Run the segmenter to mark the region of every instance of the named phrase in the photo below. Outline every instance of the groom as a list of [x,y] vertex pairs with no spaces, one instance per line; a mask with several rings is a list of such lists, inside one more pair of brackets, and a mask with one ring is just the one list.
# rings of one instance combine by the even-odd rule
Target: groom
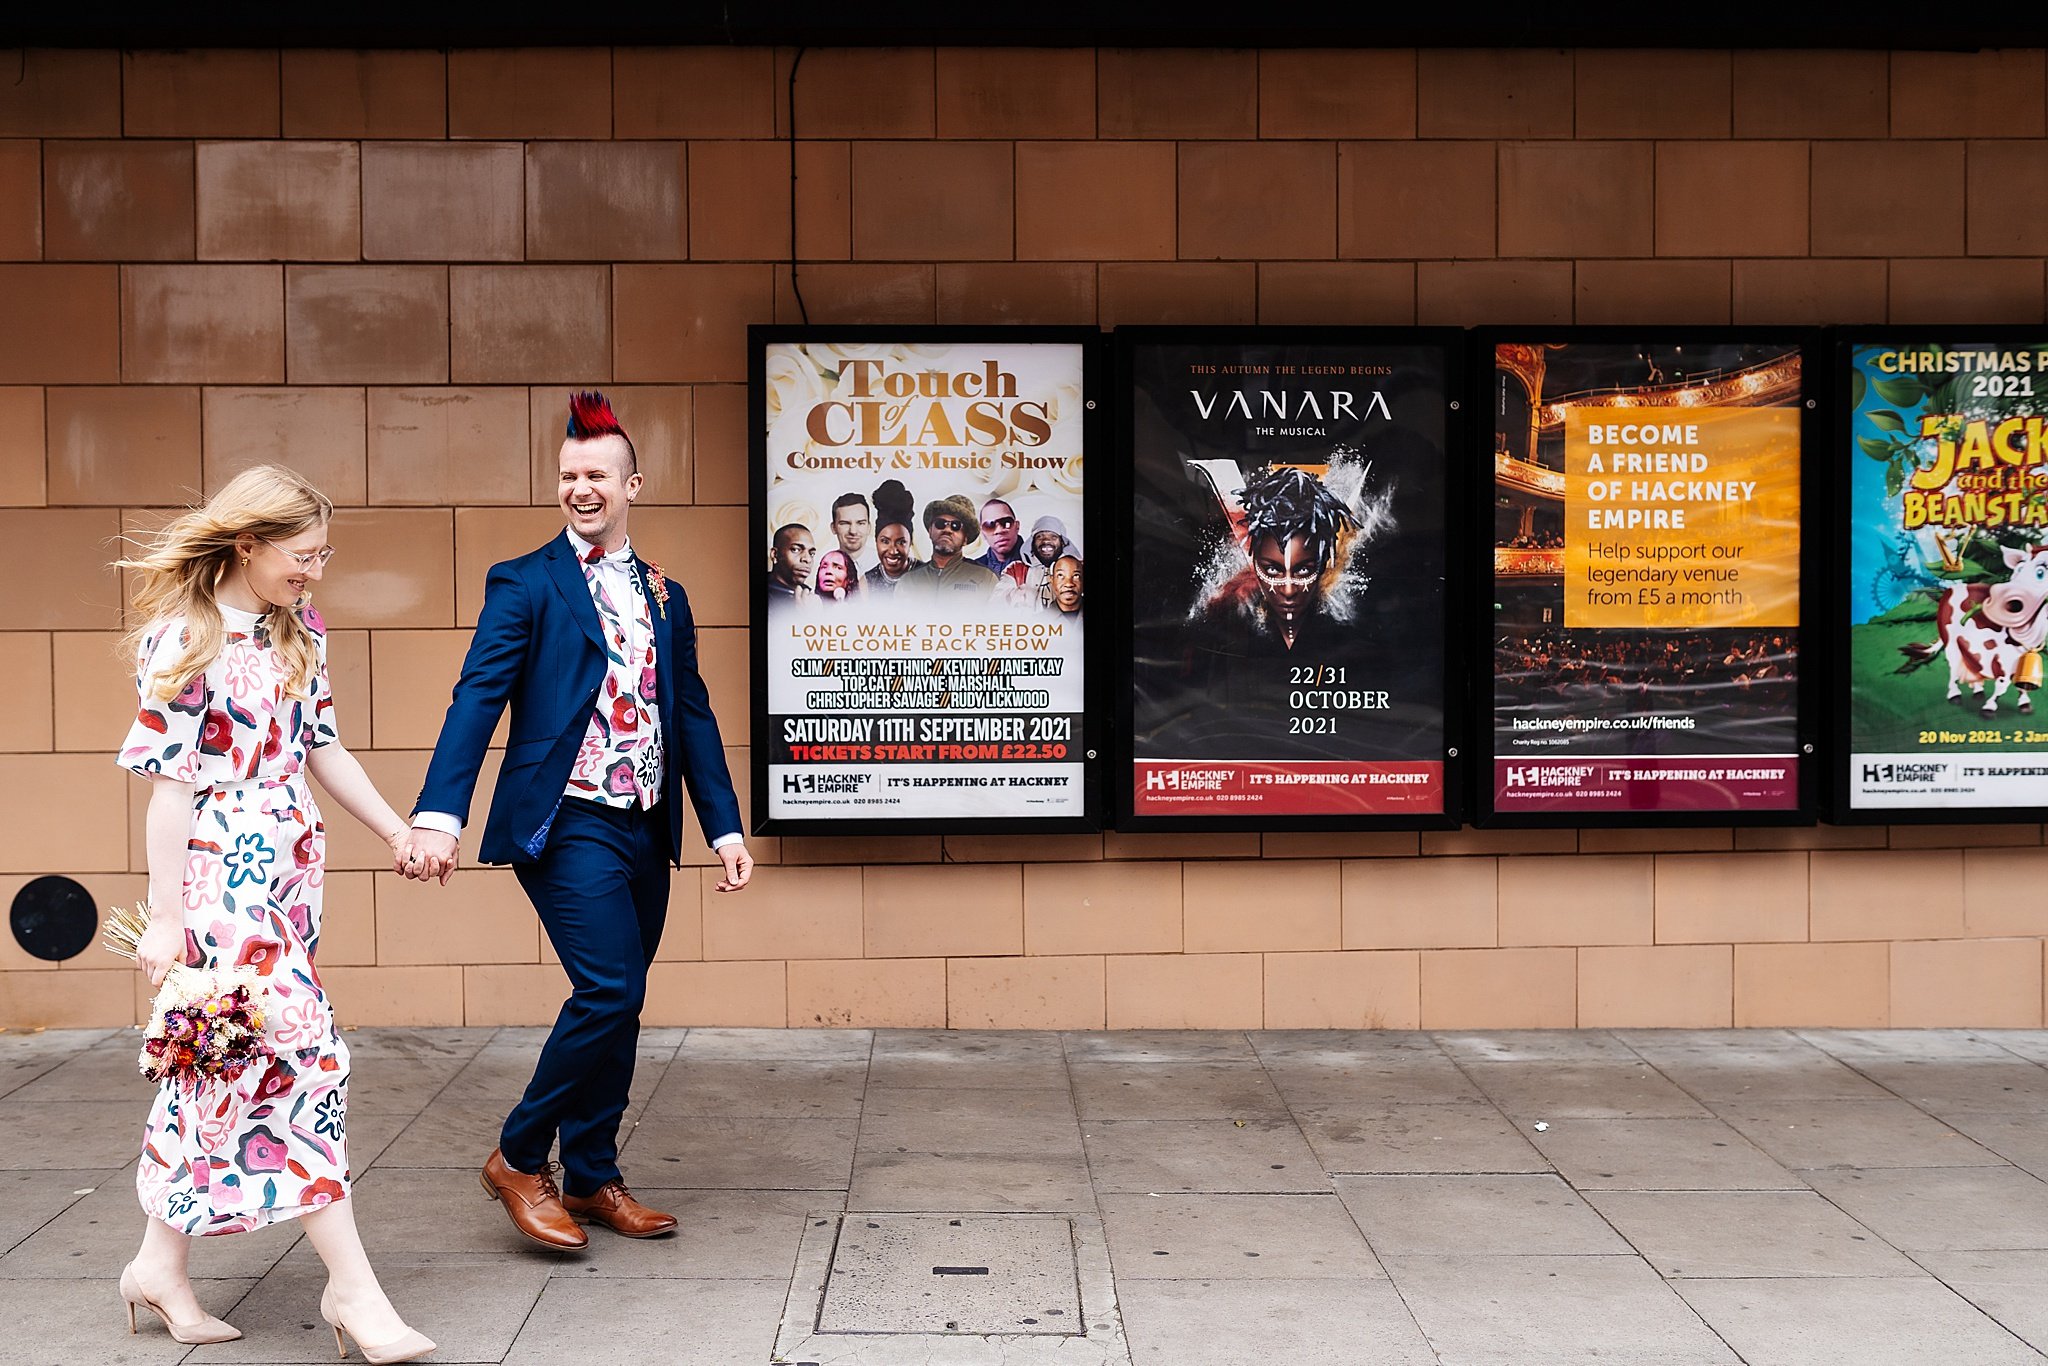
[[[511,863],[573,984],[528,1085],[481,1174],[486,1192],[502,1202],[519,1233],[552,1249],[582,1248],[588,1240],[575,1214],[634,1238],[667,1233],[677,1220],[638,1203],[623,1184],[617,1163],[617,1132],[628,1098],[647,975],[664,925],[671,866],[680,859],[683,787],[725,871],[719,892],[740,891],[753,872],[716,722],[697,668],[694,624],[682,589],[634,553],[627,535],[628,512],[643,485],[633,445],[601,393],[572,395],[557,492],[567,529],[541,548],[490,569],[482,611],[412,819],[420,877],[452,875],[484,753],[504,707],[511,705],[510,736],[478,852],[483,863]],[[548,1154],[559,1136],[562,1178],[558,1188]]]

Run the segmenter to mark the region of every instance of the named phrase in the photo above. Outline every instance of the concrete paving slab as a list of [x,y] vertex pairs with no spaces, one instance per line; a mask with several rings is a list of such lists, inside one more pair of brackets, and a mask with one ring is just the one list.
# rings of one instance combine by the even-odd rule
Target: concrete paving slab
[[2039,1064],[2048,1065],[2048,1030],[2004,1030],[1990,1036],[1999,1046],[2014,1054]]
[[1327,1193],[1331,1182],[1297,1127],[1290,1123],[1220,1119],[1171,1121],[1121,1120],[1093,1121],[1082,1128],[1089,1169],[1098,1192]]
[[591,1251],[571,1264],[552,1262],[554,1273],[561,1276],[669,1279],[788,1279],[811,1212],[842,1209],[846,1197],[844,1191],[727,1191],[634,1189],[635,1196],[651,1207],[673,1213],[680,1223],[674,1235],[651,1239],[629,1239],[590,1225]]
[[[172,1340],[159,1320],[146,1310],[137,1310],[137,1333],[129,1335],[125,1310],[115,1279],[93,1277],[67,1280],[0,1280],[0,1321],[14,1326],[0,1356],[10,1366],[163,1366],[183,1361],[193,1349]],[[212,1280],[194,1278],[194,1290],[203,1308],[235,1323],[238,1303],[254,1283],[253,1279]]]
[[1639,1061],[1633,1050],[1612,1032],[1601,1030],[1507,1030],[1503,1031],[1452,1031],[1434,1035],[1443,1051],[1458,1062],[1512,1062],[1557,1064],[1632,1063]]
[[1048,1062],[1064,1064],[1065,1056],[1060,1033],[1053,1031],[941,1030],[882,1029],[874,1031],[870,1063],[948,1062],[966,1065],[1003,1063]]
[[1898,1249],[1906,1252],[1974,1250],[2048,1250],[2048,1183],[2016,1168],[2004,1166],[1945,1169],[1844,1170],[1810,1173],[1814,1188]]
[[1100,1205],[1115,1270],[1120,1280],[1379,1279],[1384,1275],[1349,1212],[1337,1197],[1323,1195],[1105,1195]]
[[1083,1119],[1283,1119],[1288,1110],[1264,1069],[1255,1063],[1101,1063],[1076,1061],[1069,1066],[1075,1105]]
[[1958,1061],[1912,1061],[1859,1063],[1859,1067],[1867,1076],[1901,1098],[1945,1119],[1955,1113],[2048,1113],[2048,1068],[2028,1061],[2007,1057]]
[[1533,1067],[1521,1062],[1465,1062],[1464,1069],[1484,1094],[1510,1118],[1523,1121],[1600,1118],[1704,1117],[1710,1112],[1681,1089],[1631,1053],[1629,1061],[1565,1062]]
[[722,1059],[690,1059],[670,1065],[649,1094],[645,1110],[648,1115],[802,1118],[857,1118],[862,1112],[868,1070],[862,1063],[846,1061],[818,1062],[779,1060],[756,1062]]
[[[101,1181],[91,1194],[78,1199],[0,1258],[0,1277],[51,1280],[83,1278],[103,1280],[110,1286],[140,1245],[145,1223],[130,1167]],[[194,1239],[190,1254],[191,1276],[214,1280],[252,1280],[265,1274],[302,1236],[297,1220],[287,1220],[248,1234]]]
[[138,1160],[150,1102],[132,1098],[112,1101],[56,1101],[39,1103],[0,1099],[0,1170],[109,1168]]
[[1677,1192],[1596,1191],[1587,1193],[1587,1201],[1667,1278],[1838,1276],[1897,1277],[1915,1275],[1914,1263],[1819,1195],[1809,1191]]
[[2029,1114],[2018,1115],[1961,1111],[1946,1116],[1950,1125],[1985,1148],[2035,1176],[2048,1179],[2048,1123],[2042,1116]]
[[437,1099],[472,1060],[444,1057],[413,1059],[390,1057],[358,1057],[352,1049],[349,1080],[351,1109],[356,1111],[412,1115]]
[[629,1184],[702,1189],[842,1189],[850,1182],[857,1121],[844,1119],[775,1119],[716,1117],[650,1117],[622,1138],[622,1158]]
[[2048,1353],[2048,1251],[1973,1251],[1918,1254],[1916,1259],[1925,1270],[2037,1350]]
[[642,1281],[551,1278],[504,1360],[507,1366],[553,1366],[596,1359],[610,1366],[749,1366],[770,1361],[786,1289],[785,1281],[728,1279]]
[[141,1076],[137,1060],[142,1040],[138,1031],[124,1031],[101,1046],[76,1051],[9,1095],[10,1103],[42,1103],[56,1101],[126,1101],[137,1106],[139,1113],[146,1113],[153,1100],[156,1087]]
[[1409,1104],[1354,1110],[1339,1106],[1295,1107],[1297,1123],[1326,1171],[1335,1174],[1542,1172],[1551,1170],[1550,1161],[1528,1142],[1523,1132],[1488,1102],[1462,1104]]
[[1443,1361],[1461,1366],[1569,1366],[1625,1362],[1632,1366],[1735,1366],[1739,1358],[1644,1261],[1630,1256],[1383,1257],[1393,1283]]
[[1062,1034],[1065,1055],[1070,1065],[1085,1062],[1108,1063],[1254,1063],[1259,1060],[1246,1035],[1235,1031],[1128,1031],[1078,1031]]
[[2008,1032],[1953,1028],[1901,1030],[1883,1029],[1798,1029],[1792,1032],[1832,1055],[1850,1062],[1892,1060],[1997,1060],[2007,1050],[2000,1039]]
[[426,1167],[480,1169],[490,1152],[498,1146],[503,1120],[512,1103],[498,1098],[472,1096],[441,1098],[411,1117],[398,1117],[400,1130],[379,1156],[379,1165],[390,1167]]
[[1065,1090],[1018,1091],[876,1088],[869,1092],[867,1110],[862,1118],[858,1146],[863,1152],[904,1151],[971,1153],[1079,1158],[1083,1153],[1080,1126],[1074,1115],[1071,1093]]
[[1719,1104],[1763,1100],[1885,1099],[1892,1094],[1847,1065],[1799,1039],[1788,1037],[1756,1047],[1736,1037],[1718,1043],[1698,1045],[1662,1041],[1632,1042],[1638,1053],[1668,1079],[1711,1109]]
[[1084,1211],[1095,1208],[1087,1163],[1080,1154],[1057,1156],[963,1152],[875,1151],[863,1149],[857,1154],[846,1204],[850,1211],[961,1211],[1011,1213]]
[[1752,1366],[1926,1366],[1930,1363],[1967,1363],[1971,1366],[2038,1366],[2041,1356],[1959,1296],[1928,1276],[1915,1279],[1787,1279],[1678,1281],[1671,1285]]
[[1643,1119],[1559,1119],[1542,1131],[1526,1130],[1529,1140],[1578,1189],[1676,1190],[1803,1189],[1806,1183],[1717,1118]]
[[1325,1106],[1374,1107],[1397,1104],[1440,1104],[1481,1102],[1486,1099],[1468,1075],[1443,1054],[1418,1052],[1403,1056],[1391,1056],[1366,1062],[1325,1065],[1296,1059],[1268,1062],[1267,1070],[1277,1091],[1290,1107]]
[[1628,1243],[1560,1177],[1540,1174],[1509,1175],[1344,1176],[1336,1178],[1336,1190],[1378,1257],[1475,1254],[1494,1256],[1538,1255],[1583,1256],[1629,1253]]
[[[435,1362],[494,1363],[502,1360],[548,1281],[547,1268],[539,1266],[415,1266],[381,1277],[394,1304],[409,1324],[436,1341]],[[337,1360],[332,1332],[319,1315],[320,1296],[328,1278],[324,1266],[295,1264],[270,1271],[235,1307],[235,1322],[245,1335],[237,1341],[197,1348],[188,1359],[190,1366],[252,1366],[256,1363],[325,1363]],[[351,1357],[361,1360],[351,1337]]]
[[134,1170],[131,1165],[109,1170],[0,1170],[0,1256],[6,1253],[103,1184],[114,1183],[133,1191]]
[[1324,1067],[1367,1066],[1424,1056],[1445,1056],[1432,1035],[1415,1031],[1315,1029],[1311,1030],[1251,1030],[1245,1035],[1258,1058],[1268,1065],[1295,1063]]
[[749,1060],[866,1061],[872,1052],[874,1031],[862,1029],[833,1030],[821,1029],[691,1028],[677,1047],[675,1061],[721,1058]]
[[1432,1366],[1438,1359],[1392,1284],[1384,1281],[1295,1279],[1213,1280],[1133,1281],[1120,1284],[1119,1298],[1134,1366],[1243,1366],[1248,1362],[1284,1363],[1288,1366]]
[[2004,1160],[1954,1129],[1901,1100],[1753,1102],[1723,1107],[1719,1116],[1780,1164],[1795,1171],[1843,1168],[2001,1166]]

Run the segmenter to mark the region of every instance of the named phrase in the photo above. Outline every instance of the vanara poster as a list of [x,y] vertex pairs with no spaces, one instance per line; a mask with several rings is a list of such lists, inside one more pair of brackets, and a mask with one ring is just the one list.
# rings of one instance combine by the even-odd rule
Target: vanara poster
[[1218,818],[1268,824],[1303,818],[1429,821],[1445,813],[1447,395],[1453,352],[1449,344],[1376,344],[1180,334],[1155,340],[1140,331],[1123,354],[1129,408],[1131,641],[1129,814],[1136,818]]

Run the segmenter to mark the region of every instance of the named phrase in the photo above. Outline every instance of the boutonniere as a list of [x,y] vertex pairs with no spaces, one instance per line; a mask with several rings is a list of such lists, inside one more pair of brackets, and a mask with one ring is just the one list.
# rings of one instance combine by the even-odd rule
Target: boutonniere
[[666,620],[666,604],[668,600],[668,585],[662,568],[656,563],[649,561],[648,565],[650,590],[656,602],[661,617]]

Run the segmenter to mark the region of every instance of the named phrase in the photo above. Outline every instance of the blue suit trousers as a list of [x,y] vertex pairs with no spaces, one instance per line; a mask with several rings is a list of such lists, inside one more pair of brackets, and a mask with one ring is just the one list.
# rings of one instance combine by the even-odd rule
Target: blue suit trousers
[[520,883],[535,907],[574,989],[563,1006],[522,1099],[503,1124],[500,1147],[506,1162],[518,1171],[539,1172],[559,1136],[564,1193],[585,1198],[619,1176],[617,1135],[632,1081],[646,981],[664,927],[670,884],[670,840],[665,809],[611,808],[580,798],[563,799],[538,860],[514,865]]

